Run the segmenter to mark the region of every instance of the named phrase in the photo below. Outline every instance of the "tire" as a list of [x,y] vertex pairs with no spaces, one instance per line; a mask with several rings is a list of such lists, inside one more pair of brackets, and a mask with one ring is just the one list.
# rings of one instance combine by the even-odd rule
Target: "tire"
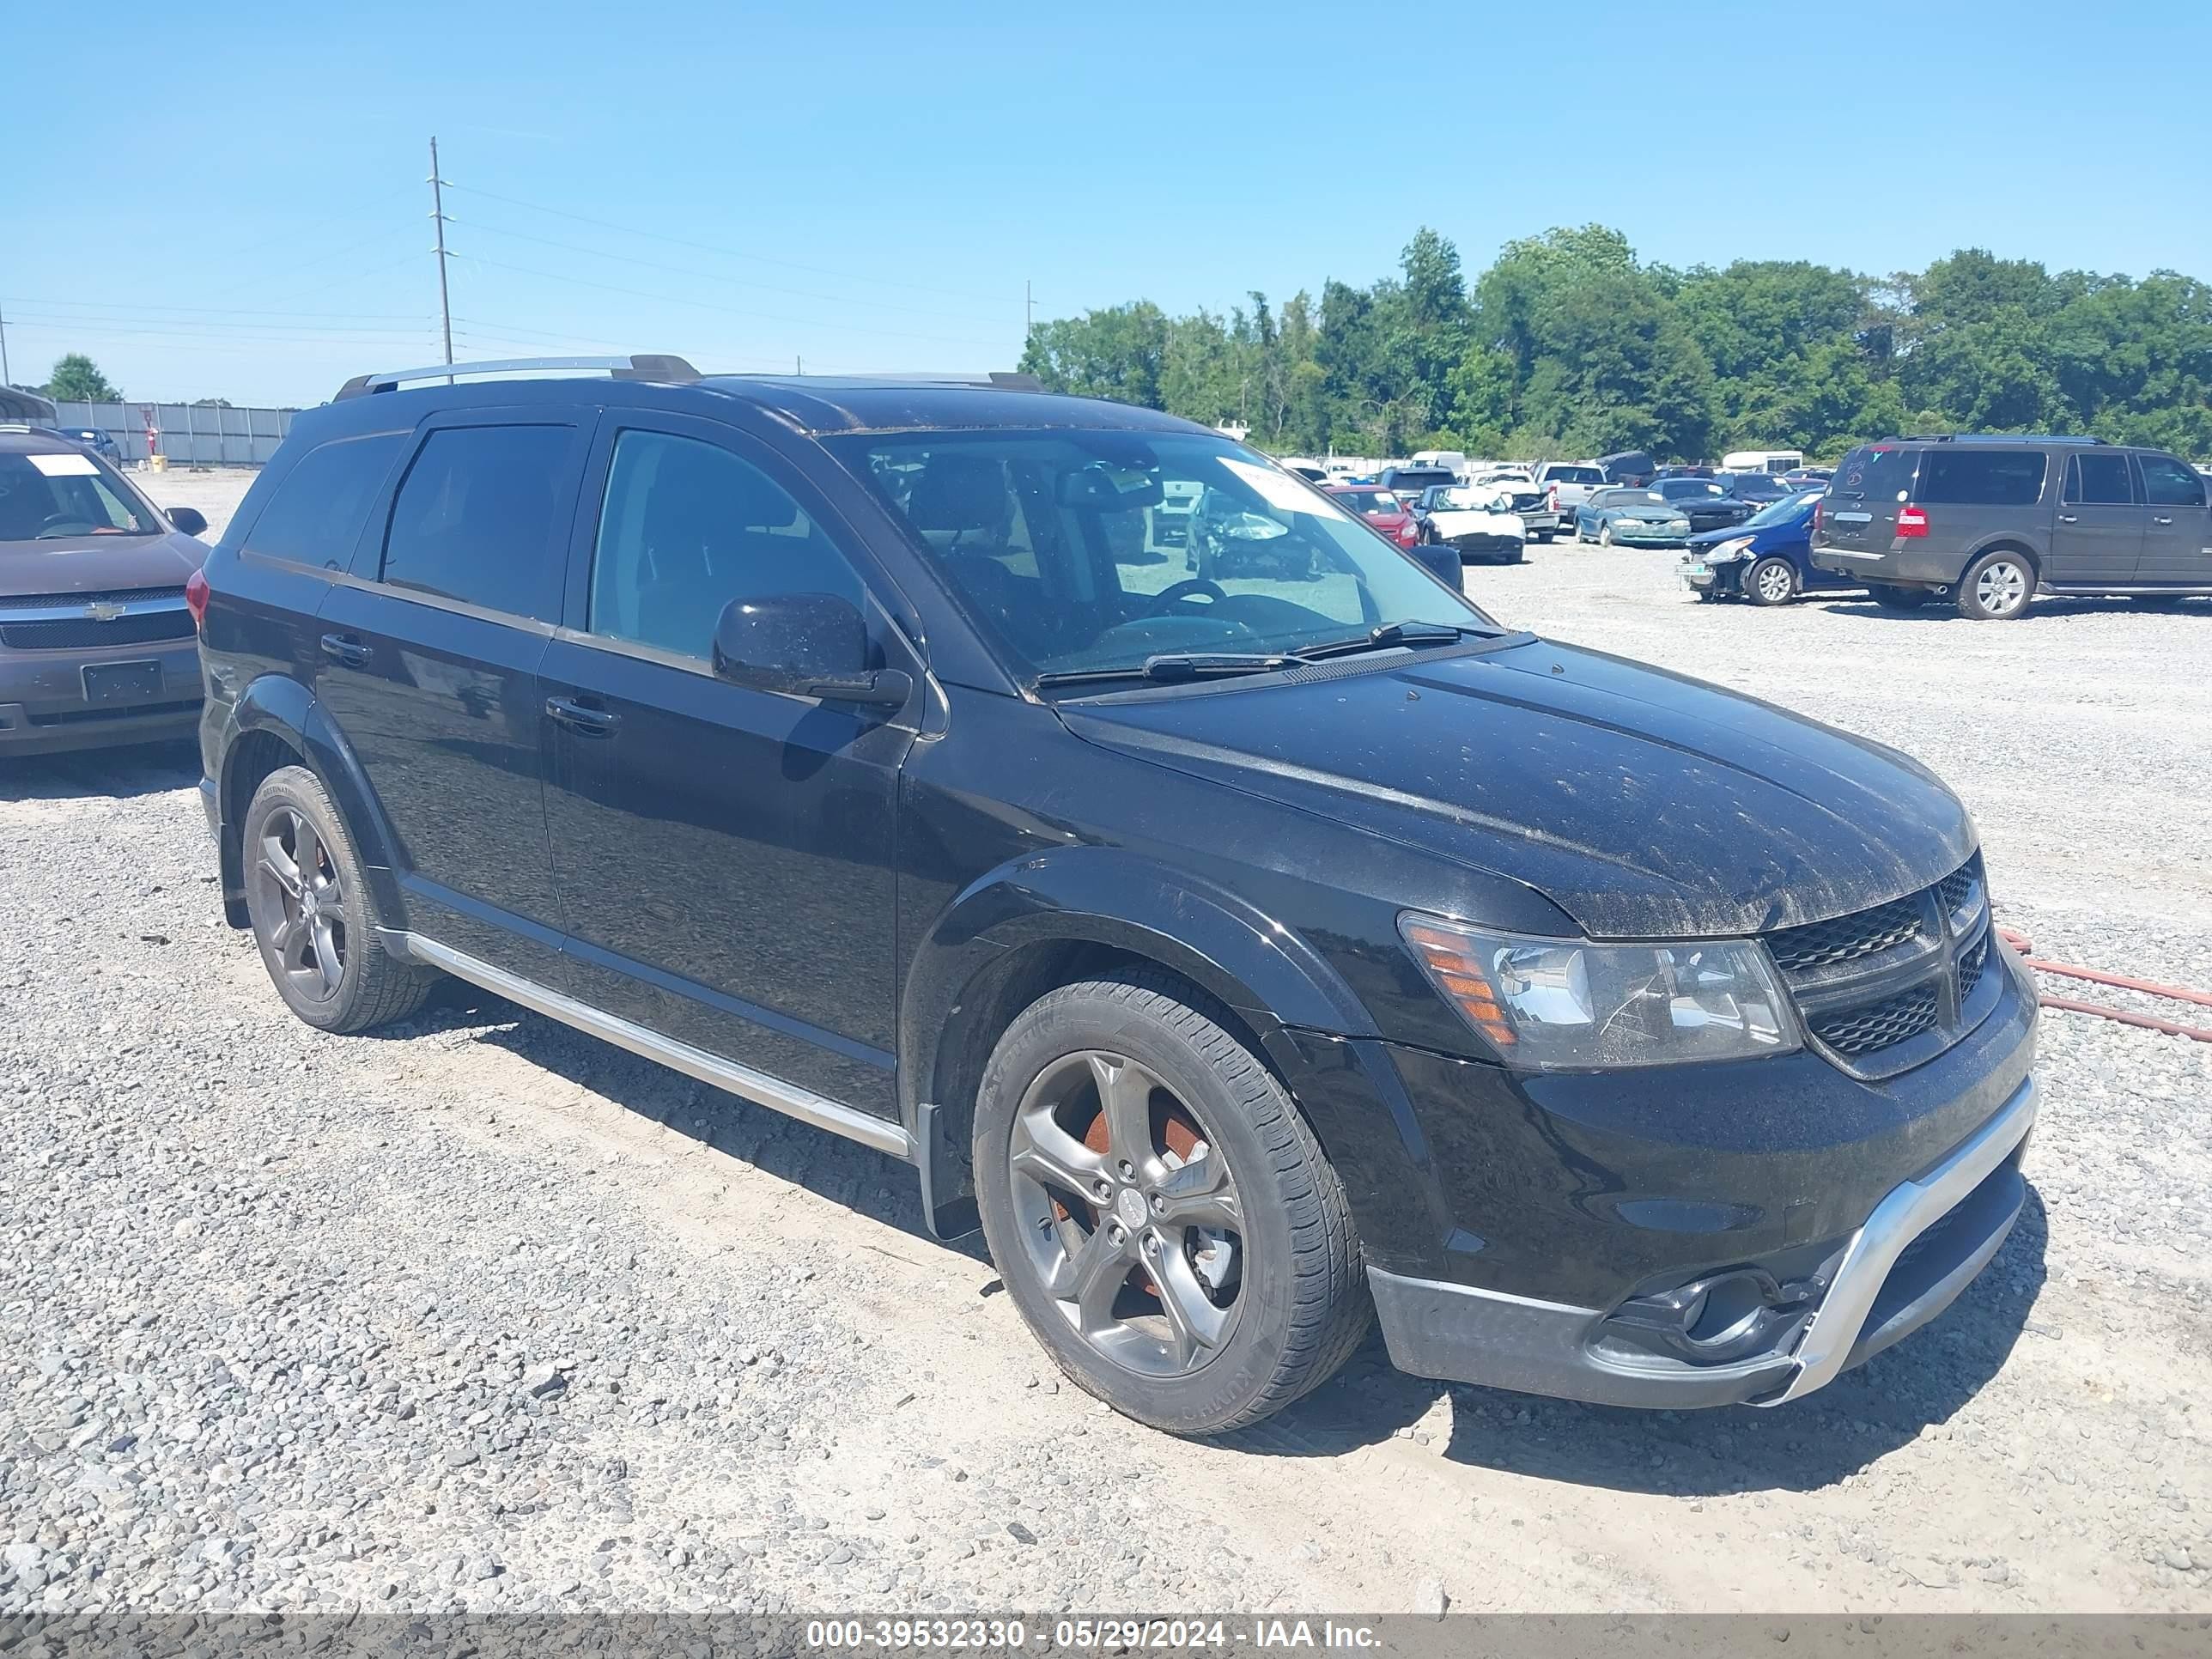
[[2025,612],[2033,598],[2036,586],[2035,568],[2025,556],[2007,549],[1996,549],[1980,556],[1970,564],[1955,590],[1954,603],[1959,614],[1971,620],[2014,621]]
[[340,1035],[357,1035],[404,1018],[419,1008],[439,981],[437,973],[392,957],[376,939],[381,918],[350,835],[319,780],[304,767],[289,766],[274,772],[259,786],[247,808],[242,828],[247,909],[262,959],[280,996],[298,1017],[316,1029]]
[[1599,546],[1609,548],[1614,544],[1614,532],[1611,521],[1607,521],[1601,526],[1598,539]]
[[[1060,987],[1015,1018],[996,1046],[978,1091],[973,1150],[983,1231],[1012,1299],[1034,1335],[1077,1385],[1133,1419],[1178,1436],[1216,1434],[1251,1424],[1291,1403],[1334,1375],[1365,1335],[1371,1317],[1358,1245],[1340,1182],[1296,1107],[1266,1065],[1214,1018],[1204,997],[1164,972],[1142,969]],[[1181,1173],[1188,1218],[1178,1225],[1166,1203]]]
[[1797,596],[1799,589],[1796,571],[1787,559],[1770,556],[1759,559],[1742,573],[1739,585],[1743,596],[1758,606],[1771,607],[1788,603]]
[[1928,604],[1932,596],[1925,590],[1870,582],[1868,591],[1876,605],[1885,610],[1902,613],[1920,611]]

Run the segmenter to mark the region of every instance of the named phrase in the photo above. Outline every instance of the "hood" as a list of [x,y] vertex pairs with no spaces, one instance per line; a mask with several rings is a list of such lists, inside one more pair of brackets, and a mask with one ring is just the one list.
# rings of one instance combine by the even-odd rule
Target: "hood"
[[152,537],[82,536],[30,542],[0,542],[0,596],[28,597],[161,587],[181,587],[191,574],[204,563],[210,550],[198,539],[176,532]]
[[1595,652],[1535,640],[1480,654],[1407,656],[1400,666],[1348,675],[1326,672],[1241,681],[1202,693],[1061,704],[1060,715],[1082,738],[1281,803],[1535,887],[1595,938],[1745,935],[1851,913],[1929,886],[1965,861],[1975,842],[1966,809],[1929,771],[1901,754],[1723,689]]
[[1763,532],[1750,532],[1740,525],[1697,532],[1688,538],[1686,544],[1692,549],[1716,547],[1726,543],[1751,538],[1755,543]]

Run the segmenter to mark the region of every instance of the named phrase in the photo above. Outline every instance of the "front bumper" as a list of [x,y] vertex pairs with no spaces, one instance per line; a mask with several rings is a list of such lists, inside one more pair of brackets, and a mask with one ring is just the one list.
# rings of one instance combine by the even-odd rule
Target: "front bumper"
[[[85,651],[0,651],[0,756],[50,754],[85,749],[188,738],[196,730],[201,707],[202,688],[196,641],[167,641]],[[156,668],[144,693],[114,701],[92,701],[83,670],[149,663]]]
[[1668,547],[1682,545],[1694,531],[1688,529],[1674,529],[1636,521],[1617,520],[1613,524],[1613,541],[1628,545]]
[[1449,539],[1446,544],[1463,557],[1494,557],[1517,558],[1524,553],[1526,543],[1523,538],[1499,534],[1470,533]]
[[1623,1315],[1369,1269],[1370,1286],[1393,1364],[1412,1373],[1604,1404],[1681,1409],[1740,1403],[1777,1406],[1812,1393],[1917,1329],[1947,1309],[2003,1244],[2026,1196],[2019,1165],[2039,1109],[2039,1090],[2030,1077],[1989,1121],[1924,1174],[1899,1184],[1814,1271],[1819,1293],[1800,1316],[1780,1321],[1777,1339],[1741,1357],[1701,1364],[1620,1339]]

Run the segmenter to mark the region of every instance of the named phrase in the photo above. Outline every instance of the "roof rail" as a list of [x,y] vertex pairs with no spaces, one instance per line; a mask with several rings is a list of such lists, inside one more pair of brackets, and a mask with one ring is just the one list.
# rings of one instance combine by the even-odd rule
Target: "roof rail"
[[434,365],[422,368],[357,375],[341,386],[334,401],[393,390],[404,383],[452,379],[462,375],[500,374],[557,369],[603,369],[617,379],[690,382],[701,379],[698,371],[683,357],[663,354],[630,354],[614,356],[553,356]]
[[896,372],[893,373],[845,373],[813,375],[744,374],[734,378],[750,380],[772,380],[789,384],[820,383],[860,383],[890,386],[968,386],[1018,392],[1044,392],[1042,382],[1032,373],[1009,371]]
[[1885,441],[1892,442],[1974,443],[2034,443],[2103,445],[2109,441],[2094,436],[2019,433],[2015,434],[1909,434]]

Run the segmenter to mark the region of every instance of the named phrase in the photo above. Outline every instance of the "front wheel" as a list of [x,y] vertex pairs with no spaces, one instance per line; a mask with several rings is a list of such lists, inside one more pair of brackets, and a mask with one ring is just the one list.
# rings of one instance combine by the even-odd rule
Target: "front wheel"
[[1984,554],[1969,566],[1956,591],[1955,604],[1960,614],[1971,620],[2011,620],[2024,613],[2033,598],[2036,584],[2035,571],[2024,556],[2005,549]]
[[1598,540],[1600,546],[1609,548],[1614,544],[1614,533],[1612,523],[1608,521],[1601,526]]
[[1771,556],[1756,561],[1741,576],[1742,593],[1757,605],[1778,606],[1796,597],[1797,580],[1796,570],[1787,559]]
[[1297,1109],[1262,1060],[1212,1015],[1200,995],[1166,975],[1141,972],[1072,984],[1047,994],[1014,1020],[997,1045],[978,1093],[973,1149],[983,1230],[1012,1300],[1036,1338],[1077,1384],[1135,1419],[1182,1436],[1222,1432],[1263,1419],[1328,1379],[1358,1345],[1370,1317],[1358,1244],[1341,1184]]

